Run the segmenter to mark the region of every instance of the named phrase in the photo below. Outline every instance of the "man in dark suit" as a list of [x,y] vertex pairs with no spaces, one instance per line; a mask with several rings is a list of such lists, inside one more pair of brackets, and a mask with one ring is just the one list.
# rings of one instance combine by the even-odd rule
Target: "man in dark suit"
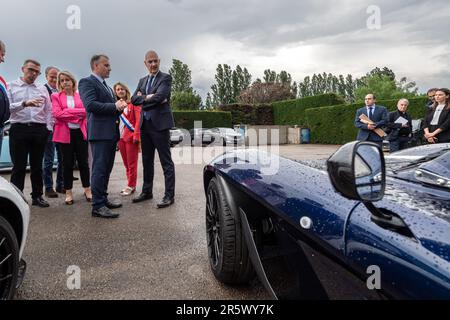
[[[4,123],[9,119],[10,115],[9,102],[7,94],[7,85],[5,80],[0,76],[0,154],[1,154],[3,135],[3,131]],[[4,43],[0,40],[0,63],[4,63],[4,58],[6,54],[6,47]]]
[[[365,98],[365,106],[357,110],[355,120],[355,125],[359,130],[357,137],[357,140],[374,142],[375,143],[382,147],[383,138],[374,131],[375,129],[380,128],[386,125],[388,116],[387,110],[385,107],[381,106],[375,104],[376,98],[374,94],[368,94]],[[367,124],[362,122],[360,118],[362,114],[366,115],[374,124]]]
[[135,92],[132,98],[132,104],[142,106],[141,119],[140,123],[141,129],[142,156],[144,171],[144,180],[142,192],[137,198],[133,199],[134,203],[148,200],[153,198],[154,159],[155,153],[155,149],[157,150],[164,173],[165,181],[165,193],[163,199],[156,207],[163,208],[169,206],[174,203],[175,177],[175,173],[174,164],[171,157],[170,142],[170,128],[174,127],[174,121],[172,112],[169,104],[170,98],[172,78],[169,74],[164,73],[159,70],[160,64],[160,60],[156,52],[150,51],[146,54],[144,62],[150,74],[141,79]]
[[92,166],[91,183],[93,198],[93,205],[92,216],[106,218],[117,218],[120,214],[113,213],[110,209],[120,208],[123,205],[119,202],[112,202],[107,199],[107,191],[110,175],[113,167],[116,150],[117,141],[119,140],[119,117],[121,113],[128,104],[122,100],[117,101],[113,91],[106,83],[105,79],[109,78],[111,69],[108,56],[102,55],[94,55],[91,60],[91,66],[92,72],[91,76],[80,80],[79,85],[79,89],[80,95],[87,112],[88,122],[88,139],[91,146],[93,161]]

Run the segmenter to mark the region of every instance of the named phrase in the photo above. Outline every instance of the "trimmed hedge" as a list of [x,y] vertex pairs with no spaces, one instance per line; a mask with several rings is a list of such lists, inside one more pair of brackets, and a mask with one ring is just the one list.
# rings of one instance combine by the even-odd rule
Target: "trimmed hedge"
[[306,124],[305,116],[305,112],[307,109],[326,106],[330,106],[343,104],[345,101],[343,98],[333,93],[329,93],[331,94],[326,94],[303,98],[299,99],[276,102],[272,103],[274,116],[274,125],[297,125],[301,126]]
[[[344,105],[332,106],[309,109],[305,112],[307,125],[310,129],[311,143],[332,144],[343,144],[355,140],[357,135],[358,130],[354,125],[356,110],[364,106],[364,102],[360,103],[350,104]],[[424,118],[426,110],[425,106],[427,99],[426,97],[409,99],[410,103],[408,109],[408,113],[415,119]],[[377,104],[387,107],[389,112],[396,110],[398,99],[394,100],[382,100],[377,102]]]
[[263,125],[273,125],[274,121],[272,105],[268,104],[259,104],[255,105],[247,104],[229,104],[219,106],[219,110],[224,111],[231,112],[232,119],[232,123],[235,124]]
[[231,114],[230,112],[208,111],[173,111],[174,118],[176,127],[185,129],[189,130],[194,128],[194,121],[202,121],[202,127],[206,128],[221,127],[225,127],[232,128]]

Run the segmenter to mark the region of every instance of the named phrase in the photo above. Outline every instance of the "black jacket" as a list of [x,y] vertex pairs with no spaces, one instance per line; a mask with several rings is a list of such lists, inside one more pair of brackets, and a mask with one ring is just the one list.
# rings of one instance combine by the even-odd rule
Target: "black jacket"
[[425,123],[424,128],[428,128],[429,132],[431,133],[437,129],[439,128],[443,130],[443,131],[435,137],[439,140],[435,141],[438,143],[445,142],[450,142],[450,109],[448,108],[444,108],[441,113],[437,125],[431,125],[431,122],[433,118],[435,110],[433,107],[432,109],[430,109],[425,118]]
[[[142,126],[144,119],[144,113],[148,111],[151,115],[152,123],[158,131],[167,130],[175,126],[173,114],[170,105],[172,78],[170,75],[159,71],[154,80],[150,92],[146,92],[146,88],[150,75],[140,79],[138,86],[131,99],[132,104],[138,106],[142,106],[141,118],[140,125]],[[154,94],[152,98],[149,101],[145,101],[145,96],[149,94]],[[141,96],[136,95],[141,92]]]
[[7,93],[1,89],[0,90],[0,127],[3,127],[5,122],[10,118],[9,100],[7,96]]
[[[388,135],[388,140],[391,141],[398,139],[398,137],[407,137],[411,135],[412,133],[412,120],[411,116],[407,113],[402,113],[398,110],[391,112],[388,115],[387,129]],[[403,128],[401,124],[394,122],[400,117],[402,117],[408,120],[408,127],[404,127]]]

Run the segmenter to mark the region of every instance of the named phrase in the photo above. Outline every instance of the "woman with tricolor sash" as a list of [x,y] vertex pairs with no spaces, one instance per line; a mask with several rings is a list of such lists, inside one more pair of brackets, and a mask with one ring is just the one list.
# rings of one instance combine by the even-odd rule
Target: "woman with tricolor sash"
[[121,191],[121,195],[128,196],[134,193],[136,189],[137,181],[138,160],[140,137],[140,120],[141,108],[130,103],[131,95],[128,87],[122,83],[119,82],[114,85],[114,91],[118,99],[123,99],[129,104],[124,110],[120,117],[120,122],[119,126],[120,130],[120,139],[118,145],[126,170],[127,179],[128,183],[126,188]]

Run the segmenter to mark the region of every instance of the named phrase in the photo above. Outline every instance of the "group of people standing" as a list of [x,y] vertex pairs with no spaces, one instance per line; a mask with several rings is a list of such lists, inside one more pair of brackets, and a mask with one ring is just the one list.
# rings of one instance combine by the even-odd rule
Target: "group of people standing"
[[[113,169],[116,150],[118,145],[126,170],[128,184],[120,193],[125,196],[135,193],[137,183],[138,157],[141,143],[144,175],[142,192],[132,202],[136,203],[153,199],[154,156],[157,149],[165,177],[165,193],[162,201],[156,207],[163,208],[174,204],[175,172],[170,150],[170,128],[174,127],[173,115],[169,104],[172,80],[171,76],[160,71],[160,59],[155,51],[148,51],[145,56],[145,64],[149,73],[146,77],[140,79],[138,87],[133,95],[125,84],[118,82],[111,89],[106,82],[111,70],[109,58],[102,54],[93,56],[90,62],[92,74],[80,80],[79,85],[73,74],[67,71],[61,71],[55,67],[48,67],[45,71],[47,82],[43,87],[35,83],[41,72],[41,65],[37,60],[27,59],[22,66],[22,77],[7,84],[0,76],[0,132],[3,133],[4,123],[9,119],[11,124],[9,136],[11,158],[13,166],[10,182],[23,192],[28,159],[31,171],[32,195],[32,205],[49,208],[49,204],[43,197],[44,182],[46,197],[58,197],[57,192],[65,194],[65,204],[70,205],[74,204],[73,185],[73,169],[76,160],[86,201],[92,202],[92,216],[106,218],[115,218],[120,215],[110,210],[122,207],[121,202],[110,200],[107,193],[110,175]],[[58,165],[56,184],[56,191],[53,187],[52,172],[56,150]],[[4,43],[0,40],[0,63],[4,62],[6,49]]]
[[[388,113],[386,108],[376,104],[376,98],[374,94],[368,94],[365,98],[365,106],[357,110],[355,120],[355,126],[359,129],[357,139],[363,141],[370,141],[375,143],[382,147],[383,137],[386,132],[388,141],[389,139],[390,153],[407,148],[412,136],[412,119],[407,111],[409,104],[408,99],[400,99],[397,104],[397,110]],[[439,143],[446,143],[450,142],[450,90],[446,88],[434,88],[427,91],[428,100],[422,126],[423,132],[423,140],[430,144]]]

